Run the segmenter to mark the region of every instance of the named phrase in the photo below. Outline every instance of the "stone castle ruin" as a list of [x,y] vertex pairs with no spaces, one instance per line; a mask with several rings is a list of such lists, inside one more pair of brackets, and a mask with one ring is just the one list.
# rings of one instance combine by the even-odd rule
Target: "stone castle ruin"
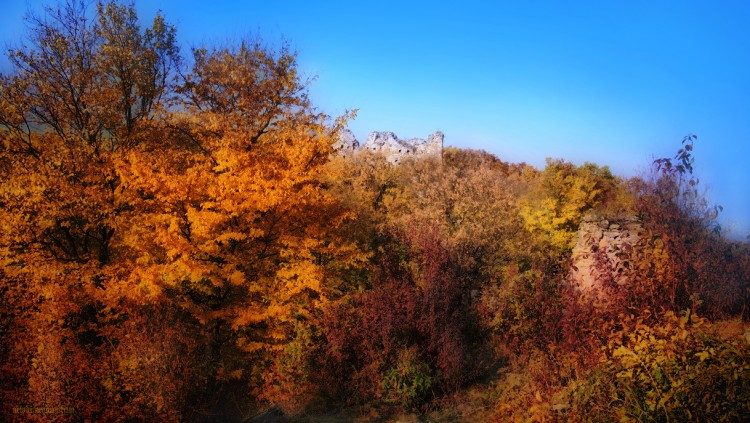
[[441,156],[443,148],[444,138],[444,134],[439,131],[432,134],[425,140],[420,138],[400,139],[392,132],[371,132],[364,143],[360,144],[351,131],[347,130],[343,130],[338,141],[334,146],[340,155],[346,157],[351,155],[358,151],[367,151],[384,154],[388,162],[396,164],[408,157]]

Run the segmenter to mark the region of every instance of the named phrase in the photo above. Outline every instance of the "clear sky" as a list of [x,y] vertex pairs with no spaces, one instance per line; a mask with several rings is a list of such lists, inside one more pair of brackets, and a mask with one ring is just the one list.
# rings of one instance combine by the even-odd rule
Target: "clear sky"
[[[136,7],[145,21],[160,9],[176,26],[185,54],[191,46],[256,35],[274,43],[285,37],[298,52],[301,71],[317,78],[311,88],[313,100],[322,111],[335,116],[356,107],[360,114],[349,126],[361,141],[373,130],[391,130],[402,138],[425,137],[436,130],[444,131],[447,145],[487,150],[510,162],[526,162],[542,168],[546,157],[562,158],[581,164],[586,161],[609,166],[617,174],[628,177],[643,171],[654,158],[670,156],[679,148],[681,138],[691,132],[699,136],[696,146],[696,170],[712,201],[724,206],[721,222],[743,240],[750,232],[750,25],[750,1],[514,1],[500,2],[478,1],[231,1],[139,0]],[[0,42],[15,43],[23,30],[22,17],[27,8],[38,10],[40,1],[0,0]],[[1,59],[0,69],[8,71],[7,60]]]

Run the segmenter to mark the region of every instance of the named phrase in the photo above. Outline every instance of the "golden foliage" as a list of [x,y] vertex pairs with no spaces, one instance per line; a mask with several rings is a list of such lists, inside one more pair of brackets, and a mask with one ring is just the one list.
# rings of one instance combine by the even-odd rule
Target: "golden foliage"
[[569,250],[581,219],[586,211],[601,203],[614,192],[617,181],[611,174],[608,168],[587,163],[580,167],[564,161],[547,159],[547,168],[538,175],[535,187],[535,191],[523,205],[521,213],[529,230],[540,232],[547,235],[552,246],[562,250]]
[[572,413],[588,418],[627,421],[655,420],[660,421],[742,421],[750,417],[748,381],[750,377],[750,347],[744,339],[737,337],[722,339],[713,334],[713,326],[705,319],[687,310],[678,315],[671,311],[658,318],[658,325],[646,325],[641,318],[635,318],[632,329],[612,334],[602,359],[602,371],[594,372],[571,392],[574,404]]
[[[84,18],[85,5],[75,0],[51,11],[51,19],[32,18],[31,45],[12,52],[15,75],[2,77],[0,88],[0,217],[4,229],[0,233],[4,304],[18,312],[15,318],[4,314],[3,324],[11,328],[7,340],[20,346],[3,354],[30,365],[7,370],[24,385],[12,387],[17,403],[74,405],[84,419],[106,418],[106,406],[132,417],[178,420],[188,408],[199,415],[215,405],[218,393],[193,405],[178,400],[204,382],[220,389],[222,380],[260,381],[259,363],[294,337],[295,321],[307,319],[336,292],[339,270],[360,265],[365,256],[334,232],[349,216],[322,184],[333,141],[346,118],[333,122],[313,109],[297,73],[294,55],[284,46],[278,53],[257,43],[244,43],[235,49],[196,49],[194,66],[176,86],[172,70],[180,64],[174,29],[158,15],[149,29],[141,30],[134,8],[109,1],[98,5],[95,24]],[[153,384],[154,375],[162,375],[168,382]],[[172,320],[171,329],[158,325]]]

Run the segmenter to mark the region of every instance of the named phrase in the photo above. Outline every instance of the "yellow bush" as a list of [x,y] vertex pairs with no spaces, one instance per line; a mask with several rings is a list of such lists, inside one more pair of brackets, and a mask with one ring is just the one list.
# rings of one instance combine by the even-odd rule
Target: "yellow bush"
[[665,313],[659,320],[661,324],[647,325],[639,318],[634,323],[633,329],[613,334],[607,346],[601,367],[591,372],[586,380],[572,390],[573,406],[569,417],[595,420],[604,419],[626,421],[750,421],[750,348],[745,340],[738,337],[723,340],[712,333],[709,321],[686,310],[679,316],[672,312]]

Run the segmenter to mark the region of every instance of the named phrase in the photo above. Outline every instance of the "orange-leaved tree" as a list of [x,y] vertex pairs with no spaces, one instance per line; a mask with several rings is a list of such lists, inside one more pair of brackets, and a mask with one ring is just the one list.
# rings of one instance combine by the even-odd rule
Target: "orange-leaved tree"
[[364,257],[333,230],[350,216],[327,191],[324,180],[332,144],[345,119],[333,122],[310,106],[306,83],[297,72],[295,57],[285,46],[278,53],[257,43],[243,43],[235,48],[194,50],[194,65],[187,73],[175,72],[180,64],[174,28],[158,15],[149,28],[142,30],[133,7],[112,1],[97,4],[93,21],[84,2],[72,1],[32,19],[29,42],[11,53],[15,73],[2,76],[0,87],[0,214],[4,227],[0,234],[2,268],[3,390],[13,405],[70,406],[81,419],[144,418],[166,420],[204,418],[228,386],[258,386],[270,359],[343,283],[339,270],[360,265]]
[[115,244],[119,231],[117,216],[133,206],[121,195],[122,187],[115,163],[136,145],[152,142],[162,98],[168,93],[169,79],[179,61],[173,28],[158,14],[149,28],[142,30],[132,6],[124,6],[110,1],[97,4],[93,19],[85,2],[72,0],[56,8],[48,8],[44,16],[29,16],[29,35],[25,44],[8,52],[14,72],[0,76],[0,214],[0,260],[2,264],[3,316],[3,344],[14,346],[3,350],[3,379],[13,381],[3,387],[11,403],[55,407],[73,407],[85,419],[105,418],[106,406],[129,401],[128,397],[110,390],[106,382],[120,372],[119,364],[109,359],[126,346],[111,330],[117,316],[109,287],[119,268],[120,253]]
[[136,207],[124,215],[123,225],[129,228],[123,241],[137,263],[124,285],[137,288],[138,294],[150,298],[167,297],[193,320],[204,360],[199,370],[205,386],[200,413],[210,413],[212,408],[220,408],[227,388],[236,385],[259,387],[270,359],[293,337],[300,322],[305,323],[335,292],[337,280],[335,268],[358,265],[362,258],[355,247],[335,235],[334,229],[349,217],[325,189],[322,179],[337,133],[346,120],[341,119],[332,124],[327,116],[315,111],[307,97],[307,85],[297,73],[295,55],[283,46],[278,52],[257,43],[244,42],[234,48],[194,49],[194,65],[181,84],[165,129],[170,142],[156,155],[148,144],[134,150],[120,164],[123,188]]

